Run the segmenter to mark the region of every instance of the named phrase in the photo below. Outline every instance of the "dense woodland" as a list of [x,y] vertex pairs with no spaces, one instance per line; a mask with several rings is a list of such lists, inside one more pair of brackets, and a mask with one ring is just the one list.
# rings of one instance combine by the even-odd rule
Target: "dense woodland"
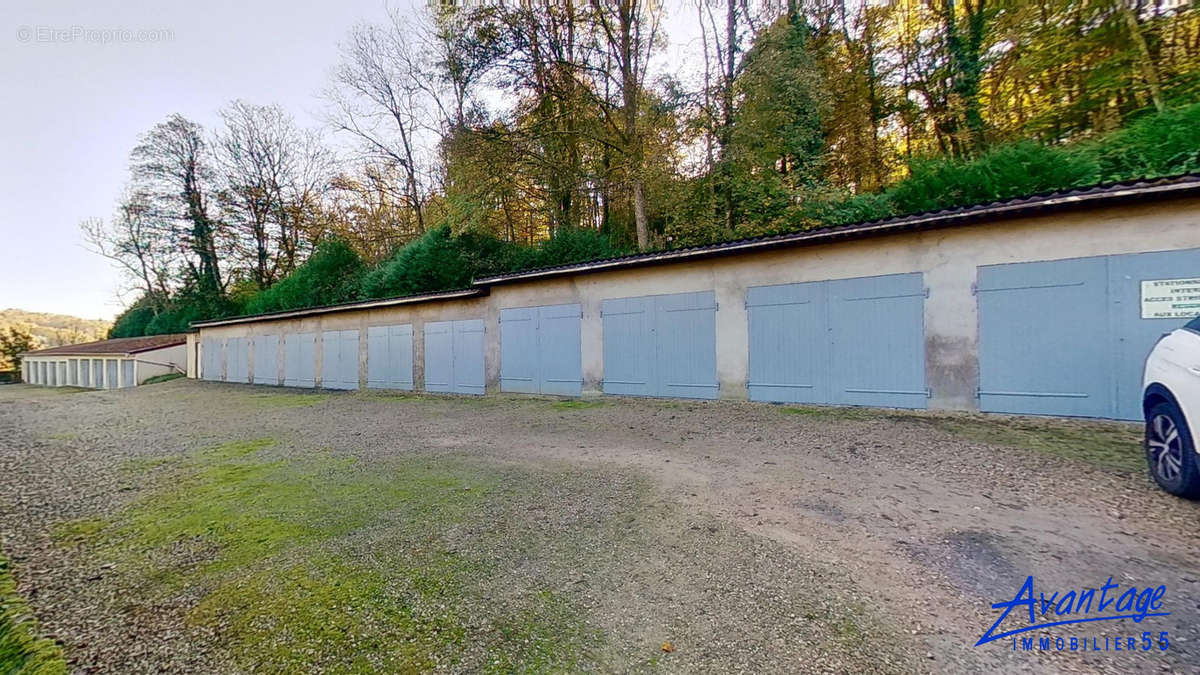
[[[1163,0],[793,0],[785,2],[689,0],[667,7],[642,0],[532,0],[506,3],[432,3],[420,16],[395,15],[388,25],[360,25],[345,40],[323,99],[327,126],[304,130],[279,106],[238,101],[225,105],[218,128],[207,129],[176,114],[146,132],[130,155],[130,183],[113,217],[82,224],[90,245],[125,268],[137,299],[113,327],[113,337],[177,331],[191,320],[463,287],[482,274],[852,222],[1116,180],[1200,171],[1200,3]],[[667,12],[688,16],[702,36],[686,63],[670,62]]]

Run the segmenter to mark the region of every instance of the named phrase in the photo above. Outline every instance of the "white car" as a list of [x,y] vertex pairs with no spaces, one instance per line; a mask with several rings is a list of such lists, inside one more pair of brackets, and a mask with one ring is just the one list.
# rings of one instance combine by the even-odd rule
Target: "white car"
[[1200,499],[1200,459],[1196,454],[1196,440],[1192,432],[1193,423],[1200,424],[1200,316],[1182,327],[1164,335],[1155,345],[1146,361],[1143,384],[1143,408],[1146,425],[1144,446],[1151,476],[1166,491],[1176,495]]

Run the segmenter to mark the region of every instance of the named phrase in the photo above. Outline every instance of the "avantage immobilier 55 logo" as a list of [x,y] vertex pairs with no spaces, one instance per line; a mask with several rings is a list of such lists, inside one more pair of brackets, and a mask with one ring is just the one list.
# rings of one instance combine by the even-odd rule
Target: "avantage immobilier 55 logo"
[[[1003,609],[1001,615],[976,643],[977,647],[994,641],[1009,640],[1013,651],[1066,651],[1077,652],[1166,651],[1169,647],[1168,631],[1162,630],[1131,630],[1129,624],[1109,629],[1112,624],[1128,621],[1134,624],[1143,624],[1147,619],[1170,616],[1165,609],[1166,585],[1140,588],[1113,583],[1111,575],[1101,587],[1076,590],[1035,591],[1035,578],[1029,575],[1011,600],[995,603],[992,609]],[[1042,631],[1041,635],[1032,635],[1032,631]],[[1064,628],[1083,625],[1088,628]]]

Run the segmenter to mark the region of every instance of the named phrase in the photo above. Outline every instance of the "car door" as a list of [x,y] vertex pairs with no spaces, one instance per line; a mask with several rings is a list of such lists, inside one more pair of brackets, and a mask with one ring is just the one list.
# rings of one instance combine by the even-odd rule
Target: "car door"
[[1161,356],[1156,375],[1160,382],[1169,389],[1174,396],[1189,425],[1195,442],[1197,430],[1200,425],[1200,317],[1189,322],[1184,328],[1174,331],[1163,339],[1154,351]]

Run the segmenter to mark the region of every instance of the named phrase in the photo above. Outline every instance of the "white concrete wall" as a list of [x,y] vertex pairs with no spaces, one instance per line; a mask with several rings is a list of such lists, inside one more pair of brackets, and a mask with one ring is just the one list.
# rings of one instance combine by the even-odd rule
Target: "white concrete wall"
[[[77,355],[31,356],[25,358],[22,364],[23,378],[25,382],[30,382],[33,376],[31,371],[38,363],[45,363],[56,368],[65,364],[66,377],[56,377],[54,386],[78,386],[79,382],[77,371],[73,372],[70,367],[86,360],[89,370],[95,361],[101,361],[103,365],[100,381],[96,381],[93,371],[89,371],[89,387],[100,389],[126,387],[123,361],[133,360],[136,383],[140,384],[150,377],[171,372],[185,372],[188,365],[189,352],[187,345],[176,345],[128,356],[121,354],[81,354]],[[110,359],[117,362],[117,382],[108,383]]]
[[136,383],[139,385],[149,378],[170,373],[187,373],[189,348],[184,344],[134,354]]
[[[489,296],[368,310],[351,310],[297,319],[270,320],[200,329],[198,340],[258,336],[316,332],[316,373],[321,374],[321,331],[357,328],[364,337],[369,326],[410,323],[413,327],[415,387],[423,390],[424,321],[481,318],[485,320],[485,358],[488,393],[499,391],[499,312],[506,308],[578,302],[583,308],[581,344],[585,396],[600,393],[604,370],[600,305],[606,299],[715,289],[718,305],[716,328],[717,372],[723,398],[745,399],[748,370],[748,319],[745,307],[746,289],[756,286],[920,272],[930,293],[925,304],[926,382],[932,392],[931,409],[977,410],[978,366],[978,317],[974,287],[978,266],[1115,254],[1200,248],[1200,198],[1089,210],[825,244],[795,247],[682,263],[673,263],[494,286]],[[365,386],[366,340],[360,338],[360,385]],[[194,356],[196,340],[188,340]]]

